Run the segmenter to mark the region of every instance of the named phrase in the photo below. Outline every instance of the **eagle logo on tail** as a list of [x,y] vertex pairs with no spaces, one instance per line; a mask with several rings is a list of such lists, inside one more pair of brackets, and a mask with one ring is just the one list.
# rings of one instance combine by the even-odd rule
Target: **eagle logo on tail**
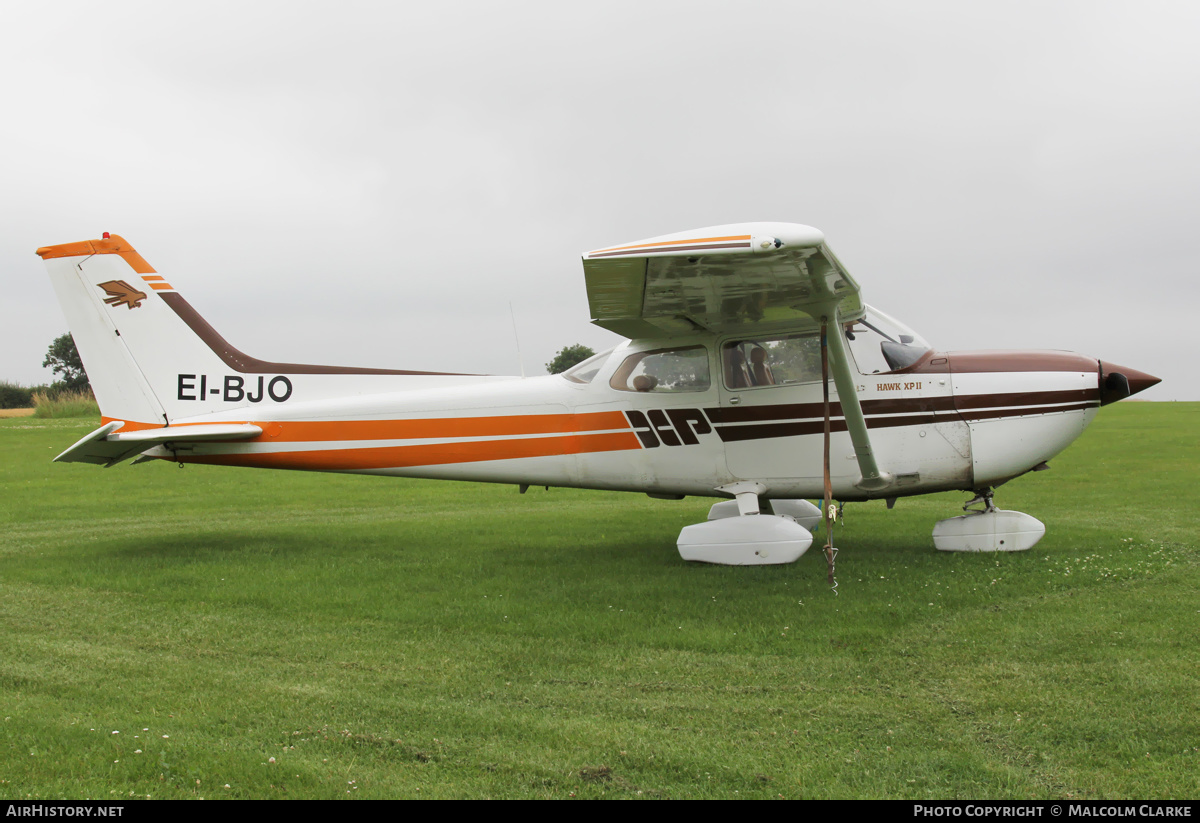
[[140,307],[142,301],[147,298],[147,294],[134,288],[134,287],[122,280],[115,280],[97,284],[98,287],[104,289],[109,296],[103,301],[113,307],[125,304],[131,310]]

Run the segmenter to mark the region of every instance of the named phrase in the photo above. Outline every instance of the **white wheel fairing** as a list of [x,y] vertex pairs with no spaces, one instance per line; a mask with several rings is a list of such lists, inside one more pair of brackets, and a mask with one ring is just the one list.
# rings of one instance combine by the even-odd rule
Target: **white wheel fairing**
[[790,518],[760,514],[723,518],[685,527],[681,532],[677,542],[679,553],[684,560],[724,565],[770,565],[791,563],[803,555],[812,543],[812,535],[802,526]]
[[989,512],[970,512],[961,516],[940,521],[933,530],[934,547],[941,551],[973,552],[1022,551],[1032,548],[1045,534],[1045,525],[1032,516],[1021,512],[995,509]]

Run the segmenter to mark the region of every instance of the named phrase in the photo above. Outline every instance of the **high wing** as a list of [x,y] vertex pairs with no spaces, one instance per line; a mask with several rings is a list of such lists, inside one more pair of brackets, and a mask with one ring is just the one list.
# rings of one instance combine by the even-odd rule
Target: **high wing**
[[878,469],[841,330],[843,324],[860,319],[866,312],[858,286],[825,243],[824,233],[812,227],[786,223],[746,223],[724,225],[672,234],[589,252],[582,257],[593,322],[616,333],[635,338],[661,338],[705,331],[717,334],[777,331],[817,331],[825,322],[833,333],[827,334],[831,369],[862,476],[856,485],[877,491],[893,484],[893,475]]
[[667,235],[589,252],[582,257],[593,323],[630,338],[659,338],[705,330],[716,333],[782,330],[810,331],[818,328],[821,315],[836,316],[843,323],[861,318],[865,312],[857,284],[826,245],[822,231],[798,224],[764,222],[723,225]]

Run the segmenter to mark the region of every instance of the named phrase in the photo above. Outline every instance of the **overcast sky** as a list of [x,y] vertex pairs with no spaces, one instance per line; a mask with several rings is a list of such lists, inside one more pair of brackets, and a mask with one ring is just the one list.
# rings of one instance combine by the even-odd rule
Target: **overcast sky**
[[50,341],[67,328],[35,248],[120,233],[236,347],[265,360],[511,374],[521,371],[508,306],[515,312],[525,370],[534,375],[565,344],[607,347],[620,338],[589,324],[580,252],[693,227],[756,219],[818,226],[874,305],[908,323],[939,349],[1052,348],[1073,350],[1163,377],[1145,399],[1196,401],[1197,223],[1200,199],[1200,3],[743,2],[519,3],[206,2],[187,3],[7,3],[0,33],[0,294],[0,378],[30,384],[53,379],[40,365]]

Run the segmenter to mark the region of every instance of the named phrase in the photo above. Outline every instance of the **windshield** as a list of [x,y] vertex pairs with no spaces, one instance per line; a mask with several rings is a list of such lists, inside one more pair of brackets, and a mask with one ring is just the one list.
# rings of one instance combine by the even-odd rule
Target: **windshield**
[[905,325],[868,305],[864,318],[846,326],[845,335],[853,357],[861,374],[881,374],[902,370],[916,363],[931,347],[926,341]]
[[593,356],[579,363],[562,373],[563,377],[575,383],[586,384],[591,382],[614,350],[614,347]]

